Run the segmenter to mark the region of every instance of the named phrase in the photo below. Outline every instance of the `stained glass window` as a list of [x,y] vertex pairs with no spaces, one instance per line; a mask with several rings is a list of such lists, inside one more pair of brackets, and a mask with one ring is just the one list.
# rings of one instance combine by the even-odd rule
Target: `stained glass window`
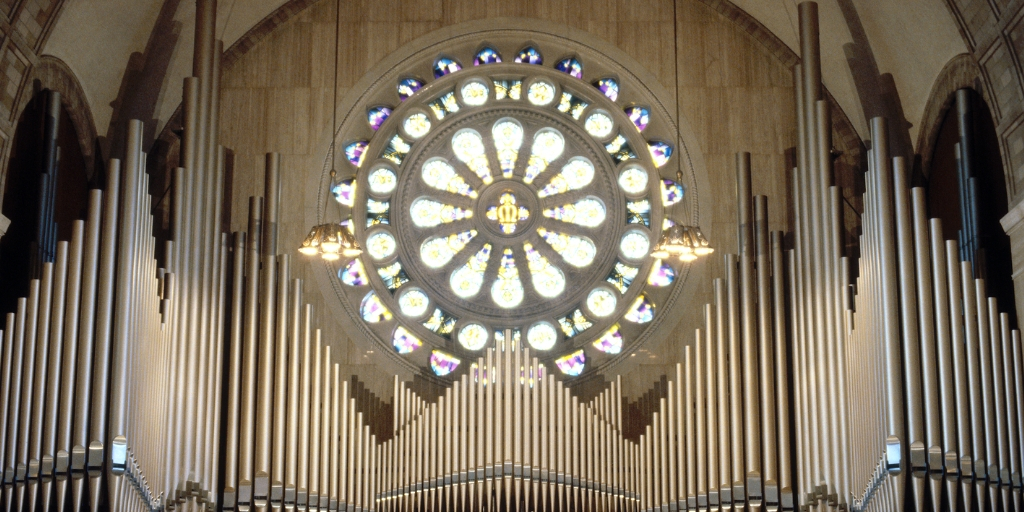
[[474,59],[474,65],[477,66],[487,64],[498,63],[502,62],[500,55],[494,48],[488,47],[484,47],[478,51]]
[[642,324],[653,320],[655,305],[647,299],[645,295],[642,294],[637,297],[625,315],[625,319],[631,322]]
[[433,237],[426,240],[421,244],[420,251],[421,259],[428,267],[435,268],[440,268],[447,264],[454,256],[464,248],[466,244],[474,238],[477,234],[477,230],[469,230],[452,234],[447,236]]
[[[511,343],[515,346],[521,346],[521,333],[519,329],[512,329]],[[505,332],[500,330],[494,333],[495,338],[496,346],[502,346],[506,343],[505,336]]]
[[621,238],[620,245],[620,249],[622,253],[626,258],[638,260],[646,257],[650,249],[650,242],[648,237],[644,234],[638,231],[629,231]]
[[366,248],[369,255],[376,260],[383,260],[393,255],[397,248],[397,243],[393,235],[386,231],[377,231],[370,234],[367,238]]
[[517,306],[522,302],[524,295],[524,291],[515,262],[513,253],[510,248],[506,248],[503,253],[499,265],[497,278],[494,282],[491,288],[491,296],[493,301],[499,306],[505,308],[512,308]]
[[450,285],[454,293],[458,296],[464,298],[470,298],[476,295],[481,288],[492,248],[490,244],[485,244],[476,254],[471,257],[467,263],[453,272],[450,278]]
[[565,113],[578,120],[581,116],[583,112],[589,105],[588,103],[577,97],[574,97],[571,93],[563,91],[557,109],[561,112]]
[[608,77],[600,79],[594,82],[594,86],[598,88],[607,98],[614,102],[616,101],[619,93],[619,83],[613,78]]
[[460,70],[461,66],[458,62],[450,58],[442,57],[437,60],[433,67],[434,78],[439,78],[446,75]]
[[427,134],[431,128],[431,123],[427,115],[419,111],[408,116],[403,123],[403,127],[406,133],[415,139],[421,138]]
[[662,167],[669,161],[673,153],[673,149],[672,146],[666,143],[658,141],[651,141],[649,144],[649,151],[656,167]]
[[558,131],[551,128],[545,128],[540,130],[535,134],[533,143],[531,149],[531,154],[523,180],[526,183],[530,183],[546,170],[550,162],[558,158],[564,150],[565,146],[565,142],[563,137]]
[[522,80],[496,80],[493,81],[495,88],[495,99],[500,100],[505,99],[518,100],[521,98],[522,84]]
[[640,194],[646,191],[648,184],[648,175],[647,171],[640,167],[635,165],[629,165],[622,170],[619,176],[618,181],[619,185],[626,193],[634,195]]
[[405,316],[411,318],[417,318],[423,316],[426,312],[430,302],[428,296],[421,290],[417,288],[407,290],[399,296],[398,301],[399,311]]
[[365,151],[368,146],[368,141],[356,141],[347,145],[344,150],[347,160],[356,167],[360,167],[361,166],[365,156]]
[[486,185],[493,181],[486,154],[483,139],[478,132],[472,129],[462,129],[455,133],[452,138],[452,147],[457,158],[468,166]]
[[671,285],[674,281],[675,277],[675,272],[673,268],[665,263],[660,259],[659,259],[654,262],[651,273],[648,279],[648,284],[657,287],[663,287]]
[[649,110],[646,108],[638,106],[633,106],[631,107],[627,107],[624,111],[637,129],[637,130],[642,132],[647,126],[649,122]]
[[489,338],[489,331],[482,325],[478,323],[471,323],[462,328],[459,332],[457,337],[460,344],[466,349],[472,351],[476,351],[485,347]]
[[616,163],[621,163],[627,160],[636,159],[637,156],[623,136],[619,134],[610,142],[605,145],[606,150],[611,156]]
[[367,115],[367,120],[371,128],[375,131],[379,129],[386,119],[390,116],[393,111],[390,107],[384,106],[377,106],[368,110]]
[[559,326],[566,338],[572,338],[594,325],[583,313],[578,307],[570,314],[558,319]]
[[611,134],[614,128],[614,123],[611,117],[603,112],[597,111],[587,117],[584,126],[587,132],[592,136],[599,139],[603,139]]
[[570,159],[563,167],[560,173],[554,176],[552,179],[537,195],[542,198],[553,195],[561,194],[571,190],[579,190],[585,187],[591,183],[594,177],[595,173],[594,165],[585,157],[578,156]]
[[356,192],[356,186],[355,179],[345,179],[336,184],[332,190],[334,196],[337,202],[348,207],[352,207],[354,204]]
[[555,65],[555,69],[568,74],[578,79],[582,79],[583,73],[583,65],[575,58],[570,57],[560,61]]
[[523,141],[523,129],[520,123],[514,119],[508,118],[499,119],[492,127],[492,135],[494,139],[495,148],[497,157],[502,170],[503,177],[507,178],[511,178],[514,172],[516,162],[519,150]]
[[369,189],[376,194],[385,195],[389,194],[394,191],[397,185],[397,176],[394,171],[386,167],[379,167],[372,170],[368,176],[368,181]]
[[392,138],[382,153],[382,157],[391,161],[400,166],[411,147],[403,138],[396,134]]
[[455,371],[461,362],[459,359],[449,354],[434,349],[430,357],[430,365],[433,372],[438,376],[445,376]]
[[674,181],[665,179],[661,184],[661,188],[663,203],[666,207],[676,204],[682,200],[684,196],[684,190],[682,186]]
[[409,281],[409,277],[403,268],[400,262],[396,261],[395,263],[377,269],[378,274],[384,283],[387,289],[393,292]]
[[440,190],[473,198],[477,198],[477,193],[455,170],[446,160],[440,157],[434,157],[426,161],[422,167],[422,178],[425,183],[431,187]]
[[429,106],[432,112],[433,112],[439,121],[448,115],[453,114],[459,111],[460,107],[453,92],[448,92],[430,103]]
[[390,201],[378,201],[371,198],[367,200],[367,227],[383,224],[390,224]]
[[563,374],[570,376],[577,376],[583,373],[586,358],[583,350],[580,350],[559,358],[555,360],[556,365]]
[[604,205],[598,200],[593,198],[587,198],[572,204],[563,205],[555,208],[544,210],[544,215],[550,218],[586,227],[596,227],[602,224],[605,220],[606,212]]
[[423,322],[423,326],[435,333],[447,338],[449,338],[454,329],[457,319],[438,308],[436,308],[429,318]]
[[482,82],[478,80],[472,80],[464,84],[461,90],[462,98],[465,104],[472,106],[479,106],[484,104],[488,101],[489,92],[488,87]]
[[528,265],[527,265],[531,275],[531,280],[534,288],[539,295],[550,298],[560,295],[564,290],[566,282],[565,277],[562,271],[556,267],[550,264],[546,257],[537,252],[531,244],[528,242],[524,244]]
[[425,198],[420,198],[413,202],[410,209],[413,223],[419,227],[432,227],[437,226],[443,223],[450,223],[459,220],[472,217],[472,211],[460,208]]
[[363,286],[369,283],[368,278],[363,265],[359,258],[355,258],[348,263],[345,267],[339,269],[339,277],[343,283],[349,286]]
[[539,80],[530,85],[527,94],[528,100],[533,104],[539,106],[544,106],[549,104],[554,100],[556,91],[555,86],[549,82],[541,80]]
[[648,199],[639,199],[641,200],[627,201],[627,224],[642,224],[649,227],[650,225],[651,206]]
[[533,349],[544,351],[552,349],[559,338],[554,326],[547,322],[540,322],[530,327],[527,331],[527,342]]
[[623,344],[623,338],[620,332],[618,324],[615,324],[599,338],[593,342],[593,346],[599,351],[610,354],[617,354],[621,352]]
[[384,321],[392,320],[392,315],[374,291],[370,291],[364,298],[361,303],[360,310],[362,318],[369,323],[378,323]]
[[617,262],[614,268],[606,279],[607,282],[611,284],[622,293],[625,293],[639,272],[639,268],[627,265],[621,262]]
[[528,219],[530,212],[525,206],[516,206],[517,202],[515,195],[510,192],[504,192],[499,198],[499,205],[493,205],[489,207],[486,212],[486,216],[490,221],[495,221],[499,224],[501,232],[507,234],[511,234],[515,232],[520,222]]
[[422,340],[421,340],[411,332],[401,326],[397,326],[393,334],[392,343],[397,353],[402,354],[407,354],[412,352],[422,346]]
[[542,64],[543,60],[542,56],[538,50],[531,46],[529,46],[522,49],[517,55],[515,59],[515,63],[524,63],[536,65]]
[[587,295],[586,303],[588,310],[594,315],[602,318],[611,315],[615,310],[617,306],[617,296],[607,288],[601,287],[593,290]]
[[565,261],[571,265],[582,268],[590,265],[593,261],[596,255],[596,247],[590,239],[584,237],[551,231],[542,227],[538,229],[538,234],[557,252],[562,256]]
[[397,89],[400,100],[404,101],[410,97],[423,87],[423,82],[415,78],[406,78],[399,81]]

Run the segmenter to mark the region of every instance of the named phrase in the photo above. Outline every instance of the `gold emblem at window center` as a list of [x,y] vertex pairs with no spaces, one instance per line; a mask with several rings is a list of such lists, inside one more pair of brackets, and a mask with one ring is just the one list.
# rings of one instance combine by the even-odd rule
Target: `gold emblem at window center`
[[491,206],[487,209],[486,216],[490,221],[496,221],[499,225],[501,232],[505,234],[513,234],[517,229],[519,222],[527,220],[530,214],[529,210],[524,206],[517,206],[517,200],[514,194],[510,191],[506,191],[501,194],[499,198],[499,204],[496,206]]

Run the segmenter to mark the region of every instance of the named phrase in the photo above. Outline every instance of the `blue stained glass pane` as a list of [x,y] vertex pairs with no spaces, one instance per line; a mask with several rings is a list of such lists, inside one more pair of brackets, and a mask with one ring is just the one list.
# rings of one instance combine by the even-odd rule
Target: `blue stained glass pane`
[[649,110],[646,108],[638,106],[625,108],[625,112],[638,130],[642,132],[647,126],[649,122]]
[[352,179],[347,179],[340,182],[333,187],[332,192],[337,202],[348,207],[352,207],[355,201],[356,189],[356,183],[354,178]]
[[502,62],[500,55],[496,50],[490,47],[484,47],[475,55],[474,64],[476,66],[487,64],[498,63]]
[[430,360],[430,365],[433,372],[439,376],[445,376],[455,371],[461,362],[459,359],[449,354],[436,350],[434,350],[431,355]]
[[394,347],[399,354],[407,354],[413,352],[422,345],[422,341],[416,336],[402,326],[397,326],[394,332],[392,342]]
[[444,57],[437,60],[433,68],[434,77],[439,78],[446,75],[460,70],[461,66],[459,63],[452,59]]
[[382,224],[390,224],[390,201],[378,201],[368,197],[367,204],[367,227]]
[[517,54],[515,61],[517,63],[524,63],[536,65],[539,65],[543,63],[543,58],[539,51],[531,46],[524,48]]
[[608,77],[600,79],[594,82],[594,86],[598,88],[604,95],[612,101],[616,101],[619,93],[619,83],[613,78]]
[[620,163],[627,160],[637,158],[635,153],[628,143],[625,137],[620,133],[611,141],[605,145],[606,150],[617,163]]
[[403,138],[396,134],[392,138],[383,152],[381,156],[393,162],[397,165],[400,165],[412,147]]
[[650,227],[651,211],[650,202],[646,199],[640,199],[642,200],[627,201],[627,224],[642,224]]
[[583,372],[586,358],[583,350],[580,350],[556,359],[555,364],[563,374],[570,376],[578,376]]
[[555,69],[568,74],[578,79],[582,79],[583,73],[583,65],[575,58],[570,57],[562,60],[555,65]]
[[415,78],[406,78],[399,81],[397,88],[399,98],[403,101],[411,96],[423,87],[423,82]]
[[650,322],[654,317],[654,311],[655,307],[653,303],[648,300],[645,295],[641,294],[636,299],[625,315],[625,319],[631,322],[641,324]]
[[573,313],[558,319],[559,326],[567,339],[574,337],[594,325],[583,313],[578,307]]
[[391,114],[393,110],[389,107],[385,106],[378,106],[370,109],[367,114],[367,119],[369,124],[374,131],[378,130],[384,122]]
[[431,316],[423,322],[424,327],[446,338],[450,338],[452,332],[458,319],[436,307]]
[[659,259],[655,261],[648,282],[651,286],[662,287],[671,285],[674,281],[675,277],[675,270],[670,266]]
[[600,351],[609,354],[617,354],[621,352],[623,343],[623,338],[619,330],[619,325],[617,324],[612,326],[609,330],[598,339],[593,342],[593,346]]
[[393,292],[404,284],[409,282],[409,278],[402,266],[401,263],[396,261],[396,262],[388,266],[377,269],[379,275],[387,288]]
[[448,92],[429,104],[430,109],[433,111],[438,120],[443,119],[447,115],[455,113],[459,111],[460,107],[454,93],[452,92]]
[[343,283],[349,286],[363,286],[369,283],[364,267],[360,259],[356,258],[351,261],[344,267],[338,270],[338,274]]
[[344,150],[347,160],[356,167],[360,167],[362,165],[365,155],[365,151],[368,146],[368,141],[356,141],[346,146]]
[[673,153],[673,147],[665,142],[655,141],[651,141],[649,144],[649,151],[656,167],[662,167],[669,161]]
[[615,266],[606,279],[607,282],[611,284],[622,293],[624,294],[637,276],[639,269],[625,264],[621,262],[617,262]]
[[663,203],[666,207],[676,204],[682,200],[684,196],[684,190],[682,186],[674,181],[665,179],[662,182],[661,188]]

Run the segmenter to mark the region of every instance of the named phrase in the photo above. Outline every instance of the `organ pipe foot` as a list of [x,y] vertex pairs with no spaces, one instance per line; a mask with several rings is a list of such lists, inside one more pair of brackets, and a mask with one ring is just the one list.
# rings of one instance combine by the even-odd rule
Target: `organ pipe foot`
[[71,480],[71,492],[72,498],[71,512],[78,512],[82,509],[85,490],[85,486],[86,480],[82,474],[73,474]]

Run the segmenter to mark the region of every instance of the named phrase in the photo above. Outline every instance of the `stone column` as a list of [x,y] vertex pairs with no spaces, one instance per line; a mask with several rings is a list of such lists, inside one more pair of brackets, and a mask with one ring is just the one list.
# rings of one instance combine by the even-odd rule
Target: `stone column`
[[1018,319],[1024,320],[1024,201],[1021,201],[1010,209],[1008,213],[1000,220],[1001,226],[1010,238],[1011,246],[1012,270],[1012,277],[1014,284],[1015,305]]
[[0,240],[6,232],[10,225],[11,220],[4,215],[0,214]]

